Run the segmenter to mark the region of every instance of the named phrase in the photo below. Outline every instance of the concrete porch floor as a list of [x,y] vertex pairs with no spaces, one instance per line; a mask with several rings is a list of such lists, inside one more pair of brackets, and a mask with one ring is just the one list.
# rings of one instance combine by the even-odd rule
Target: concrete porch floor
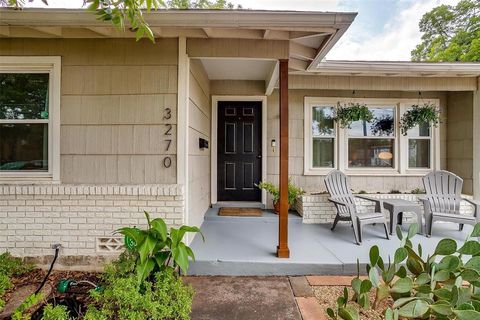
[[[301,217],[291,212],[289,219],[289,246],[291,254],[290,259],[280,259],[275,256],[275,250],[277,245],[278,219],[277,215],[269,211],[265,211],[262,217],[221,217],[217,215],[218,209],[210,209],[206,214],[205,220],[201,227],[205,239],[204,243],[200,236],[196,235],[191,245],[196,255],[196,261],[191,264],[189,275],[231,275],[240,276],[255,275],[259,276],[272,275],[349,275],[356,274],[357,257],[362,265],[368,261],[368,254],[371,246],[378,245],[383,257],[387,258],[388,254],[392,255],[401,242],[393,235],[390,240],[386,240],[382,225],[366,226],[364,230],[363,245],[359,246],[354,243],[353,232],[349,224],[339,224],[334,232],[330,230],[332,224],[314,225],[302,224]],[[458,224],[438,223],[434,224],[433,237],[427,238],[418,234],[413,240],[415,245],[422,243],[424,255],[433,252],[439,240],[446,237],[456,240],[460,245],[471,231],[472,227],[466,225],[463,231],[458,231]],[[407,231],[408,225],[404,224],[403,231]],[[362,266],[361,271],[366,269]]]

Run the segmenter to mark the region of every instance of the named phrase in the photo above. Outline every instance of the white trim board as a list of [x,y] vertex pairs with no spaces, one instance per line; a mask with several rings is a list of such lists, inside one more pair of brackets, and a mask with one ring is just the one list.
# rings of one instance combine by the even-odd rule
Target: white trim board
[[[35,120],[27,122],[48,123],[48,172],[27,172],[19,171],[1,172],[0,177],[1,181],[7,183],[60,183],[60,114],[61,92],[61,56],[3,56],[0,65],[0,70],[3,72],[38,73],[36,72],[49,73],[49,118],[47,121],[43,120]],[[23,122],[21,121],[5,121],[4,122]]]
[[[217,203],[217,148],[218,140],[217,142],[218,120],[218,102],[225,101],[257,101],[262,102],[262,169],[261,178],[264,182],[267,178],[267,96],[244,96],[212,95],[212,109],[211,132],[211,204],[213,205]],[[262,190],[262,195],[261,199],[263,205],[266,206],[266,198],[267,198],[265,190]]]

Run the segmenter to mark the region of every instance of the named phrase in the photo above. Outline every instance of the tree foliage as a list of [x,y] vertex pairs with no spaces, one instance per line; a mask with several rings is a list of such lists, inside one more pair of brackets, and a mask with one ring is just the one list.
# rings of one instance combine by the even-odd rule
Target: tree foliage
[[[84,5],[90,11],[94,12],[99,20],[110,22],[117,28],[124,29],[128,26],[131,31],[135,32],[137,40],[146,37],[154,42],[154,37],[153,33],[144,17],[144,11],[148,13],[153,10],[164,9],[234,9],[235,5],[225,0],[127,0],[84,0]],[[33,0],[0,0],[0,6],[12,7],[20,10],[27,2],[33,2]],[[48,0],[41,0],[44,4],[48,5]],[[241,6],[236,7],[241,9]]]
[[430,61],[434,62],[445,61],[480,61],[480,0],[461,0],[456,6],[442,5],[434,8],[423,16],[419,24],[420,30],[423,33],[422,42],[411,52],[412,60],[417,61]]

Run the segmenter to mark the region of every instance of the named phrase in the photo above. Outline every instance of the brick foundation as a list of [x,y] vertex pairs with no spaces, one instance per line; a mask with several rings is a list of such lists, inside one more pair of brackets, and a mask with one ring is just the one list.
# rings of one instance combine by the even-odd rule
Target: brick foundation
[[61,256],[88,256],[111,255],[120,252],[123,246],[122,238],[113,234],[116,229],[126,226],[139,226],[145,224],[144,211],[151,213],[152,218],[161,217],[171,226],[183,225],[185,200],[184,187],[179,185],[46,185],[44,186],[0,186],[0,252],[9,251],[15,256],[26,257],[38,257],[52,254],[51,244],[58,243],[62,245]]
[[[305,195],[300,197],[297,200],[295,207],[297,211],[303,218],[303,223],[308,224],[333,223],[336,213],[333,203],[328,201],[329,195],[327,194],[313,194],[311,195]],[[368,196],[376,198],[403,199],[419,203],[421,202],[417,199],[423,195],[409,194],[368,194]],[[357,207],[360,212],[374,211],[374,203],[369,201],[357,198],[356,201]],[[461,204],[461,214],[472,215],[473,213],[473,206],[464,201]],[[414,219],[413,215],[407,213],[408,219]],[[383,210],[387,217],[388,218],[386,210]],[[471,198],[471,196],[464,196],[467,198]]]

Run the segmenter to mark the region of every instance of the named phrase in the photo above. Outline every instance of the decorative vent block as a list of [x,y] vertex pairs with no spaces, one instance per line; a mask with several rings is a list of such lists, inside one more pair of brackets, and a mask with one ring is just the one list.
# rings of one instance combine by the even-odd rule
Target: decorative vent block
[[110,253],[114,254],[122,252],[124,248],[124,241],[123,237],[98,237],[97,240],[97,252],[102,253]]

